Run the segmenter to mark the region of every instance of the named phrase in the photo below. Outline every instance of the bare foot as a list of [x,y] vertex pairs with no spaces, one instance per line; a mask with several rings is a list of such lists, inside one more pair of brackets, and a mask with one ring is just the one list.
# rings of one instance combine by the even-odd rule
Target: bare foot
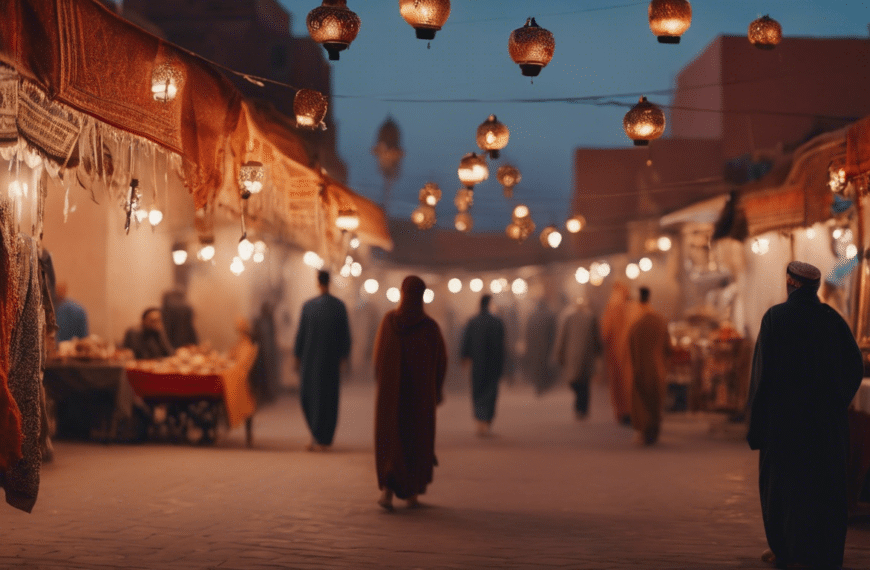
[[387,511],[391,513],[394,509],[392,502],[393,494],[389,489],[385,489],[382,493],[380,498],[378,499],[377,504]]

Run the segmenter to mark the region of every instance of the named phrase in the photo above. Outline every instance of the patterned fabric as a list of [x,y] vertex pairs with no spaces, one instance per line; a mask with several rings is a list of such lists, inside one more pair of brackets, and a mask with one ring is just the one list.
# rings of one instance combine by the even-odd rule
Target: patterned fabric
[[3,485],[6,491],[6,501],[15,508],[30,512],[35,504],[39,487],[41,460],[40,436],[42,423],[41,382],[45,317],[42,305],[42,290],[39,280],[38,245],[28,236],[20,235],[15,238],[18,242],[16,263],[19,269],[17,283],[9,283],[17,287],[19,301],[15,323],[11,338],[8,382],[10,391],[21,412],[22,440],[22,458],[3,474]]
[[9,467],[21,459],[22,450],[21,418],[19,409],[9,390],[8,379],[10,364],[10,348],[13,328],[17,318],[18,295],[17,282],[17,258],[16,251],[17,241],[14,237],[12,204],[4,198],[0,196],[0,482],[2,482],[2,473]]

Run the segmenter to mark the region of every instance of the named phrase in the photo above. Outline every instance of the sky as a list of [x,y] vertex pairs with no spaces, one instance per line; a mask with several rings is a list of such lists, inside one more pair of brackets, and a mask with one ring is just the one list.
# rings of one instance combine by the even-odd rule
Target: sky
[[[659,44],[648,28],[647,0],[452,0],[450,18],[427,50],[427,41],[415,39],[414,30],[400,17],[397,0],[348,0],[348,7],[361,17],[360,33],[338,62],[330,62],[333,72],[333,106],[341,156],[347,162],[350,187],[381,204],[384,184],[371,150],[381,124],[390,115],[400,127],[405,154],[400,178],[393,188],[387,206],[389,216],[407,219],[417,204],[418,191],[428,180],[439,184],[445,196],[437,208],[439,227],[451,227],[455,212],[453,197],[460,186],[456,172],[460,158],[468,152],[480,152],[475,142],[476,127],[492,113],[511,130],[510,142],[498,161],[490,162],[491,178],[476,187],[474,207],[475,231],[502,231],[509,222],[512,204],[504,198],[494,175],[496,166],[509,161],[520,169],[524,178],[515,191],[515,200],[527,202],[538,225],[561,223],[568,217],[573,186],[573,150],[579,147],[631,147],[622,129],[622,118],[637,95],[615,98],[629,106],[606,106],[561,102],[515,102],[519,99],[580,97],[594,95],[633,94],[673,88],[679,70],[698,56],[719,34],[745,35],[750,22],[766,13],[781,23],[785,37],[868,37],[870,0],[692,0],[693,23],[678,45]],[[508,57],[508,36],[531,16],[554,35],[556,44],[553,60],[532,83]],[[279,0],[293,15],[293,35],[307,35],[305,16],[320,0]],[[668,104],[670,95],[649,96],[652,102]]]

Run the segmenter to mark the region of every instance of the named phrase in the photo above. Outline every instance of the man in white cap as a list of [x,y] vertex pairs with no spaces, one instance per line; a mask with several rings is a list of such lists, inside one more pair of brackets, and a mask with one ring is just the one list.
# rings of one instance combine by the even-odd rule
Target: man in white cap
[[848,450],[848,428],[847,409],[864,376],[862,354],[848,325],[836,311],[820,301],[817,295],[821,276],[819,269],[809,264],[796,261],[788,265],[786,273],[788,296],[786,302],[771,307],[764,316],[756,343],[752,369],[754,393],[752,397],[750,425],[747,438],[750,448],[760,450],[759,483],[765,532],[770,549],[761,558],[779,568],[839,569],[842,565],[847,527],[846,466]]

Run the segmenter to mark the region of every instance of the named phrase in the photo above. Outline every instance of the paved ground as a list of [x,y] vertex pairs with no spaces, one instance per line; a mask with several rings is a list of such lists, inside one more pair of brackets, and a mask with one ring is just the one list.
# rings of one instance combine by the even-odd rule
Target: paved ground
[[[765,546],[756,490],[756,457],[733,430],[710,431],[710,417],[668,417],[660,446],[636,448],[631,430],[613,424],[603,387],[595,386],[591,418],[578,423],[570,412],[571,394],[563,388],[538,399],[528,387],[505,388],[499,403],[495,437],[483,440],[473,436],[469,400],[464,392],[450,393],[439,414],[436,479],[424,499],[428,508],[387,513],[376,506],[377,493],[372,450],[373,388],[354,384],[344,389],[336,449],[327,453],[306,453],[307,432],[296,401],[288,397],[255,416],[255,449],[244,449],[242,430],[232,432],[214,448],[156,445],[128,446],[57,442],[55,463],[45,466],[40,497],[34,513],[27,516],[0,503],[0,568],[234,568],[343,568],[464,569],[468,568],[661,569],[762,569],[759,555]],[[845,563],[851,568],[870,569],[870,522],[850,527]]]

